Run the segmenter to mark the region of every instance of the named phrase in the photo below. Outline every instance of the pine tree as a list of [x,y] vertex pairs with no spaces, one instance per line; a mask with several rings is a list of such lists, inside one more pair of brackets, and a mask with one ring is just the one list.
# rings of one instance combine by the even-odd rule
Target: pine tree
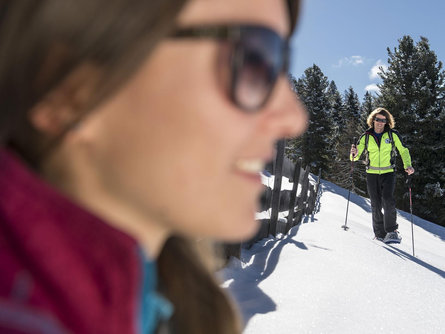
[[320,167],[324,173],[329,174],[329,163],[334,153],[332,147],[332,143],[331,139],[333,130],[333,123],[332,118],[329,112],[330,108],[327,94],[328,80],[319,67],[315,65],[305,70],[304,75],[299,79],[294,82],[294,86],[301,100],[305,105],[310,117],[308,129],[304,135],[298,140],[293,141],[289,145],[294,147],[295,151],[301,153],[304,165],[308,164],[312,166],[312,170],[318,171]]
[[344,155],[339,154],[343,148],[344,140],[342,137],[342,132],[346,123],[344,117],[345,110],[342,96],[338,90],[334,81],[331,81],[327,90],[327,95],[329,106],[329,112],[331,116],[333,124],[332,127],[331,141],[332,155],[330,160],[329,169],[330,173],[324,177],[327,179],[339,185],[347,186],[347,177],[344,176],[348,174],[347,165],[345,169]]
[[[286,156],[292,161],[295,163],[301,158],[302,158],[302,154],[301,145],[302,141],[301,136],[300,137],[292,138],[287,140],[287,145],[285,151]],[[297,96],[298,100],[299,98],[298,93],[299,89],[301,91],[302,89],[299,82],[293,75],[289,73],[288,78],[291,88]]]
[[345,105],[344,113],[344,117],[346,124],[344,130],[345,130],[344,135],[352,137],[356,137],[363,132],[363,127],[362,121],[360,104],[358,96],[355,92],[351,86],[344,92],[344,107]]
[[340,94],[334,81],[331,81],[327,90],[327,95],[330,111],[331,116],[334,123],[335,128],[339,131],[340,128],[343,128],[345,121],[343,118],[344,110],[344,106],[341,94]]
[[343,117],[346,123],[342,132],[343,144],[342,150],[338,153],[344,164],[337,169],[343,172],[346,170],[348,171],[340,185],[351,188],[355,192],[361,195],[366,195],[366,191],[365,170],[364,165],[357,162],[354,163],[354,176],[352,185],[349,177],[350,161],[350,148],[352,143],[356,144],[361,135],[366,129],[366,120],[363,119],[359,99],[353,88],[349,87],[344,94],[344,113]]
[[363,101],[361,106],[361,110],[362,118],[367,118],[368,115],[376,108],[377,108],[375,98],[372,94],[367,91],[364,96]]
[[[416,173],[413,178],[413,188],[415,196],[413,200],[414,211],[425,218],[445,225],[443,211],[445,205],[445,131],[443,126],[445,119],[445,73],[442,69],[442,62],[438,61],[435,53],[430,48],[428,40],[423,36],[416,45],[410,36],[405,36],[399,40],[399,46],[392,51],[388,48],[388,70],[382,70],[380,75],[383,81],[379,98],[379,102],[393,114],[396,120],[396,126],[410,151]],[[397,206],[407,210],[406,187],[403,186],[404,176],[399,171],[396,190]],[[398,158],[398,171],[404,170]]]

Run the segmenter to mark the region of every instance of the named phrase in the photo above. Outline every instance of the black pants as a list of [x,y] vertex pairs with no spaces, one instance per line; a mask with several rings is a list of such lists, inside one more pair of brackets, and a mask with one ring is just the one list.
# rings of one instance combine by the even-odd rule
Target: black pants
[[[395,183],[395,175],[392,171],[391,173],[379,174],[367,174],[367,183],[368,193],[371,200],[373,227],[374,233],[376,237],[385,237],[386,233],[395,231],[398,227],[396,220],[396,212],[394,195]],[[384,211],[382,215],[382,207]]]

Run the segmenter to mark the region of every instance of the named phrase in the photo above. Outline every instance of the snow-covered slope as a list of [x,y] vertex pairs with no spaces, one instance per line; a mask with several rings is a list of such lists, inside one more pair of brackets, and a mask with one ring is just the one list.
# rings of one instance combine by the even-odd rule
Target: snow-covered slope
[[234,259],[223,272],[224,284],[238,302],[246,323],[245,334],[281,333],[445,333],[445,228],[414,217],[415,258],[412,255],[411,224],[409,214],[402,212],[398,214],[399,230],[403,238],[401,245],[390,246],[373,239],[371,224],[370,201],[351,193],[348,222],[349,230],[345,231],[341,228],[345,218],[347,191],[324,180],[318,213],[305,218],[304,223],[291,230],[289,235],[274,239],[264,239],[249,250],[243,250],[241,261]]

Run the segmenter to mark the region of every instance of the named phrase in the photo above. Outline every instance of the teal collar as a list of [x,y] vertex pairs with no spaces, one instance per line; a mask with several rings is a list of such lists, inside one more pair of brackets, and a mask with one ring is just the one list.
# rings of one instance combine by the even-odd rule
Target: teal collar
[[169,320],[173,313],[173,305],[157,291],[157,272],[156,263],[148,258],[142,250],[139,250],[140,255],[143,275],[140,301],[139,328],[141,334],[149,334],[154,333],[160,323]]

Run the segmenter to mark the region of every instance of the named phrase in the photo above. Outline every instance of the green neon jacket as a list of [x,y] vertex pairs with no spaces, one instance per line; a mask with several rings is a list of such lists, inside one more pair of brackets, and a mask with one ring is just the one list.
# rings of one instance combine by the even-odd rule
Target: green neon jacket
[[[365,148],[366,134],[369,134],[368,141],[369,163],[367,169],[367,173],[374,174],[382,174],[392,172],[394,172],[394,167],[395,161],[391,161],[392,144],[387,129],[383,134],[380,141],[380,145],[378,144],[378,140],[375,136],[372,128],[370,128],[361,136],[357,145],[358,153],[354,159],[351,154],[350,159],[356,161],[359,159]],[[402,142],[396,130],[391,130],[394,143],[402,159],[404,166],[404,170],[411,166],[411,159],[409,151],[402,143]]]

